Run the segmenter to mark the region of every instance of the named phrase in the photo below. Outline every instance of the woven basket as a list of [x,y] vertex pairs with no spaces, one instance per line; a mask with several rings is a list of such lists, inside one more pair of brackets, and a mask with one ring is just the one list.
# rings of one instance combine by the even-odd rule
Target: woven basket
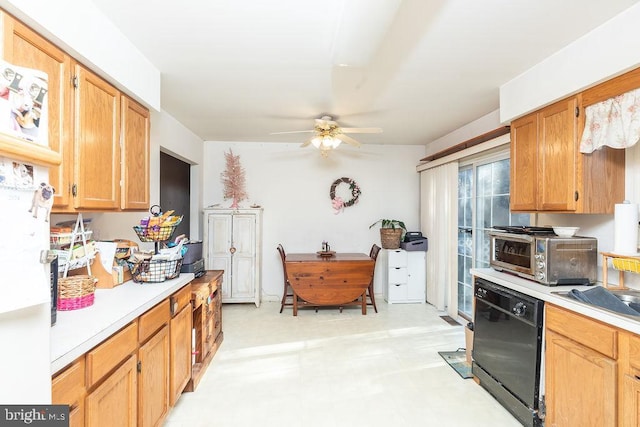
[[58,294],[57,309],[63,311],[74,310],[90,306],[94,303],[94,295],[97,279],[94,277],[86,275],[77,275],[58,279]]
[[398,249],[400,246],[400,242],[403,231],[403,229],[399,228],[380,228],[381,244],[382,248],[387,249]]

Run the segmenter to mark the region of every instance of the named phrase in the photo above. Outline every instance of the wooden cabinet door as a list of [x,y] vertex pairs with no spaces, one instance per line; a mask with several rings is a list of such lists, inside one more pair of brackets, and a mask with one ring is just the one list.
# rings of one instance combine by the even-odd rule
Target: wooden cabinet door
[[86,398],[86,427],[118,426],[123,427],[136,426],[137,418],[137,387],[136,356],[132,355]]
[[191,377],[191,370],[192,366],[191,362],[192,344],[192,309],[190,303],[182,308],[171,320],[170,327],[170,405],[174,406]]
[[160,426],[168,414],[169,407],[169,326],[165,325],[139,349],[138,355],[140,368],[138,382],[138,426],[142,427],[151,426]]
[[617,401],[616,397],[617,383],[617,365],[615,361],[606,357],[601,354],[550,330],[546,330],[546,354],[545,397],[547,408],[545,425],[550,426],[617,426]]
[[510,169],[511,167],[510,196],[510,209],[513,211],[535,211],[537,208],[537,158],[538,154],[537,135],[538,128],[537,121],[537,114],[534,113],[514,121],[511,124]]
[[61,154],[63,163],[59,166],[51,167],[49,173],[49,183],[55,188],[54,199],[54,207],[68,206],[70,202],[71,180],[73,170],[71,102],[71,58],[61,50],[23,24],[3,13],[4,39],[3,49],[5,61],[15,65],[40,70],[46,72],[48,76],[48,90],[47,94],[48,114],[48,142],[51,149]]
[[69,427],[83,427],[85,423],[84,419],[85,413],[84,409],[86,392],[84,383],[85,371],[85,364],[84,355],[74,363],[52,379],[52,404],[65,404],[69,406]]
[[538,210],[547,211],[575,211],[579,195],[576,181],[577,177],[577,158],[578,154],[576,109],[577,105],[577,98],[573,97],[545,108],[538,113]]
[[118,209],[120,205],[120,92],[93,73],[76,63],[75,70],[75,78],[77,85],[75,92],[75,169],[74,177],[75,194],[74,208],[107,209]]
[[125,96],[122,96],[122,159],[121,174],[122,178],[121,195],[121,208],[128,210],[145,210],[149,208],[150,198],[149,182],[150,178],[149,172],[150,132],[150,115],[149,110]]

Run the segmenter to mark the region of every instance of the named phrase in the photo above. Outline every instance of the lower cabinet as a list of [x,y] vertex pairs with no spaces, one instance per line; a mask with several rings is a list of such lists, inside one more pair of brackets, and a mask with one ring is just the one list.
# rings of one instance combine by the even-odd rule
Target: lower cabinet
[[61,373],[52,379],[52,403],[69,404],[69,427],[77,427],[84,426],[86,389],[85,388],[85,359],[82,357],[73,363]]
[[545,378],[546,426],[639,426],[640,417],[640,337],[632,333],[547,303],[546,312],[545,341],[546,345],[545,360]]
[[383,291],[384,299],[389,303],[426,303],[426,251],[408,251],[401,249],[394,249],[392,250],[384,250],[383,258],[385,267],[384,271],[386,275],[383,286]]
[[169,326],[165,325],[139,349],[138,354],[138,426],[157,426],[162,424],[169,411]]
[[52,378],[52,403],[70,405],[70,427],[153,426],[162,426],[171,408],[177,401],[191,377],[192,322],[191,295],[191,285],[187,285],[173,295],[158,304],[79,358]]
[[86,427],[113,426],[136,426],[137,418],[137,373],[136,369],[137,361],[136,355],[132,355],[103,382],[87,395],[86,402]]
[[605,356],[585,346],[566,338],[562,335],[549,331],[546,336],[546,351],[547,359],[554,362],[546,364],[546,385],[547,389],[546,400],[547,409],[546,426],[585,426],[589,425],[608,426],[616,426],[616,361]]
[[628,333],[621,335],[621,362],[620,373],[622,382],[620,391],[621,395],[619,411],[623,415],[620,419],[622,427],[635,427],[640,426],[640,336]]
[[191,378],[185,391],[194,391],[223,340],[222,321],[222,290],[223,270],[209,270],[201,277],[194,280],[191,285],[191,299],[193,308],[194,352]]
[[192,309],[190,301],[191,297],[191,287],[186,285],[183,289],[171,297],[172,315],[170,337],[170,405],[174,406],[189,381],[191,378],[192,330]]

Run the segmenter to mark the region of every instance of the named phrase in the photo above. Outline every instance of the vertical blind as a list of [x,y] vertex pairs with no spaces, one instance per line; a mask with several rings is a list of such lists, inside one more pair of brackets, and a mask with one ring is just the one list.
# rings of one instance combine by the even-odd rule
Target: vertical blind
[[429,249],[427,253],[427,301],[433,305],[439,310],[446,310],[451,317],[457,317],[457,227],[458,208],[457,199],[458,175],[458,163],[454,161],[443,165],[421,171],[421,231],[429,240]]

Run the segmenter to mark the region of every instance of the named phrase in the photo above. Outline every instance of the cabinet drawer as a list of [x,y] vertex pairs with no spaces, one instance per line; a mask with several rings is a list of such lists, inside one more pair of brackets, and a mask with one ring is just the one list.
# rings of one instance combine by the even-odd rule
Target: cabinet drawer
[[391,284],[390,282],[389,287],[389,298],[388,302],[394,302],[405,301],[407,298],[407,284],[405,283]]
[[172,317],[179,313],[186,305],[190,304],[191,298],[191,286],[185,286],[170,297],[171,305],[171,315]]
[[83,396],[85,392],[84,382],[85,376],[85,364],[84,357],[81,357],[73,363],[73,364],[57,375],[52,380],[52,404],[66,404],[74,407]]
[[191,288],[191,299],[194,303],[194,309],[203,304],[206,304],[210,294],[211,294],[210,287],[210,283],[202,283],[196,284],[192,283]]
[[170,320],[170,308],[169,299],[163,301],[139,317],[138,336],[139,342],[142,343],[147,340],[150,336]]
[[115,368],[128,356],[136,350],[138,340],[137,333],[138,327],[137,322],[133,322],[90,351],[86,354],[87,388],[90,388],[102,379],[101,378]]
[[397,249],[399,250],[388,250],[388,267],[407,267],[407,252],[404,250]]
[[546,327],[560,334],[613,359],[617,359],[617,330],[614,328],[589,318],[551,305],[547,305],[546,314]]
[[408,276],[406,267],[390,267],[388,274],[388,280],[390,285],[401,283],[407,283]]

